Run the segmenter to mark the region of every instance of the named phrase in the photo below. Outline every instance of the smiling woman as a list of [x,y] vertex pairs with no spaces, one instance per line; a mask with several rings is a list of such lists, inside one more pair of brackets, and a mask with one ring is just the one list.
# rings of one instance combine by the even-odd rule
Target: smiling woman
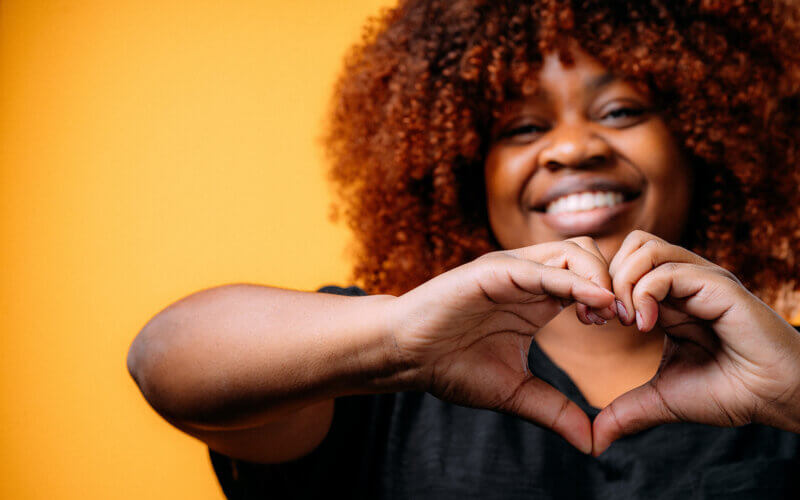
[[785,3],[668,2],[406,0],[373,21],[350,54],[337,87],[327,143],[345,215],[357,239],[354,287],[327,286],[312,293],[248,284],[201,291],[168,307],[149,322],[132,345],[127,364],[147,400],[174,425],[207,443],[218,478],[229,498],[345,496],[363,498],[644,498],[790,497],[800,492],[800,408],[800,334],[783,318],[797,308],[800,199],[800,118],[800,9]]
[[602,65],[577,47],[572,47],[570,68],[563,65],[558,53],[545,57],[536,93],[521,102],[512,103],[496,120],[496,139],[491,141],[484,165],[489,218],[496,239],[503,248],[514,248],[581,235],[593,236],[608,261],[627,234],[634,229],[647,230],[671,241],[679,240],[688,214],[691,189],[691,170],[661,116],[654,110],[650,97],[637,92],[633,86],[605,71]]

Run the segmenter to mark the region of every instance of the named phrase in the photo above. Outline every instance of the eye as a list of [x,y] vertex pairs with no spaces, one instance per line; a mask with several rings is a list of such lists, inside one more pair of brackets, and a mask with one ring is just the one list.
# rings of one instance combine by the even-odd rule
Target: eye
[[624,106],[613,108],[601,115],[600,121],[610,122],[611,125],[618,127],[627,127],[639,123],[644,115],[647,113],[646,109],[640,107]]
[[546,127],[534,124],[528,124],[514,127],[503,132],[499,135],[499,139],[503,139],[512,138],[534,134],[538,134],[546,132]]

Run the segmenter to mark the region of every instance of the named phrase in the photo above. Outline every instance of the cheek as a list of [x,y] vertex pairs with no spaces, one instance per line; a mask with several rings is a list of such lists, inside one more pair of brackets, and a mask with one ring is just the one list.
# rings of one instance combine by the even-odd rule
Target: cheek
[[684,171],[678,147],[668,130],[660,120],[652,120],[651,123],[629,130],[625,134],[621,134],[617,143],[618,150],[623,151],[633,165],[637,167],[648,182],[663,181],[673,179],[675,175],[683,175]]
[[499,148],[488,153],[484,167],[484,175],[486,187],[486,199],[490,228],[498,242],[504,248],[515,248],[531,244],[526,239],[530,232],[527,208],[522,193],[535,169],[529,148]]
[[633,166],[644,179],[646,188],[646,205],[643,215],[648,220],[642,221],[642,225],[651,229],[666,239],[674,240],[678,237],[686,219],[691,197],[691,172],[670,132],[660,120],[654,120],[652,124],[633,129],[617,144],[618,149],[625,152],[629,165]]
[[532,173],[532,160],[524,150],[513,150],[509,148],[497,148],[491,150],[487,156],[484,168],[484,176],[486,183],[486,195],[490,210],[519,209],[520,192]]

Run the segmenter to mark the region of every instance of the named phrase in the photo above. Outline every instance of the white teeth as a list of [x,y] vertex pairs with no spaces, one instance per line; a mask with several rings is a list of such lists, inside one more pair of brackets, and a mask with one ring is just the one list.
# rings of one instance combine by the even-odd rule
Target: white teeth
[[564,201],[563,207],[563,211],[575,211],[579,209],[580,200],[579,196],[570,196],[572,197],[567,197]]
[[579,210],[589,210],[595,207],[594,200],[594,195],[588,192],[587,193],[583,193],[579,195]]
[[624,198],[623,194],[618,192],[584,192],[582,193],[576,193],[561,197],[547,205],[546,212],[550,214],[584,211],[606,206],[610,207],[623,202]]

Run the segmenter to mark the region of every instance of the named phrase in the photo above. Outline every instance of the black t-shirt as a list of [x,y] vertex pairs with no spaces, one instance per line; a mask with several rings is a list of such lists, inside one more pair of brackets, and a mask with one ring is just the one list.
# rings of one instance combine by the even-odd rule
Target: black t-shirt
[[[229,499],[323,498],[335,495],[345,498],[436,499],[713,499],[800,498],[800,435],[761,425],[725,428],[688,423],[662,425],[617,441],[598,459],[582,454],[553,433],[516,417],[489,410],[469,408],[448,404],[423,391],[337,397],[331,429],[321,444],[309,454],[292,462],[266,465],[230,458],[209,449],[212,464],[225,494]],[[529,353],[529,369],[571,398],[593,419],[599,411],[588,404],[569,377],[547,357],[534,340]],[[361,288],[328,286],[318,291],[346,295],[367,295]]]

